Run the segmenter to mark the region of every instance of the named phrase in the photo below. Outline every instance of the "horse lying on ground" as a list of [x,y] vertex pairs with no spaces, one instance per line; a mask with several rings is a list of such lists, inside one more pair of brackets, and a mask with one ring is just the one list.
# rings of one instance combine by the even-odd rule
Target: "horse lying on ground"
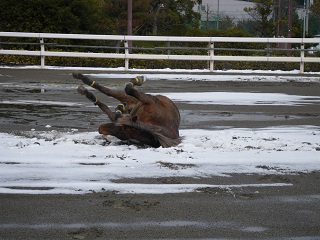
[[178,145],[180,142],[179,132],[180,116],[179,110],[173,102],[165,96],[159,95],[153,96],[139,91],[134,88],[136,86],[140,86],[144,83],[145,79],[143,76],[139,76],[130,80],[126,85],[124,91],[114,90],[100,85],[80,73],[74,72],[72,77],[82,80],[83,83],[98,90],[103,93],[116,99],[122,102],[116,108],[114,112],[105,104],[101,102],[90,92],[82,85],[78,87],[78,92],[83,95],[84,95],[104,112],[105,112],[111,121],[111,123],[100,124],[99,133],[101,134],[114,136],[121,140],[135,140],[153,147],[169,147]]

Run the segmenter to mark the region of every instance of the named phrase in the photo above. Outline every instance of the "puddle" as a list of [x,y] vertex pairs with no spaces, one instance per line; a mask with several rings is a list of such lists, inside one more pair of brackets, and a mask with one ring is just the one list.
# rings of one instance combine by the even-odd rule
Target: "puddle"
[[304,203],[319,202],[320,198],[320,195],[304,195],[302,196],[287,196],[279,197],[279,200],[288,203]]
[[25,187],[14,186],[10,187],[3,187],[5,188],[15,190],[36,190],[45,191],[52,190],[55,188],[53,187]]
[[249,227],[244,228],[241,230],[248,232],[263,232],[267,230],[267,228],[263,227],[255,226],[251,226]]
[[187,103],[192,104],[222,105],[244,105],[249,106],[260,105],[287,106],[301,106],[311,104],[320,103],[320,97],[316,96],[309,96],[291,95],[280,93],[269,93],[247,92],[192,92],[176,93],[159,93],[168,97],[174,101]]
[[68,102],[50,101],[32,100],[21,100],[11,101],[7,101],[3,100],[5,101],[0,101],[1,104],[16,105],[20,106],[21,105],[42,105],[49,106],[64,106],[68,107],[77,106],[81,106],[84,104],[72,102]]

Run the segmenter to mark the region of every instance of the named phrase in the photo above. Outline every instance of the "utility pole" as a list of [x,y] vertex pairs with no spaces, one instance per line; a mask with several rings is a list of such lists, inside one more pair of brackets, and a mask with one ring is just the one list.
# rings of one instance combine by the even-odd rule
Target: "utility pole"
[[308,35],[308,16],[309,12],[308,14],[309,10],[308,3],[309,1],[308,0],[304,0],[304,9],[303,24],[303,37],[304,39],[307,33]]
[[306,32],[307,36],[309,32],[309,14],[310,0],[306,0]]
[[[292,2],[293,4],[292,0],[289,0],[289,11],[288,26],[288,38],[291,38],[292,36],[292,13],[293,15],[292,11],[293,9]],[[288,43],[288,47],[286,47],[290,50],[287,53],[288,56],[291,56],[291,43]]]
[[[127,14],[127,35],[132,35],[132,0],[128,0],[127,7],[128,11]],[[131,50],[132,46],[132,41],[128,41],[129,52],[131,53],[132,49]]]
[[205,12],[206,14],[206,30],[208,30],[209,15],[209,5],[207,2],[207,8]]
[[280,37],[280,29],[281,13],[281,0],[278,0],[277,9],[277,37]]
[[292,16],[293,12],[292,14],[293,8],[293,1],[291,0],[289,0],[289,11],[288,26],[288,38],[291,38],[292,36]]
[[127,15],[127,35],[132,35],[132,0],[128,0],[127,6],[128,10]]
[[218,0],[218,6],[217,19],[217,30],[219,30],[219,26],[220,16],[220,0]]

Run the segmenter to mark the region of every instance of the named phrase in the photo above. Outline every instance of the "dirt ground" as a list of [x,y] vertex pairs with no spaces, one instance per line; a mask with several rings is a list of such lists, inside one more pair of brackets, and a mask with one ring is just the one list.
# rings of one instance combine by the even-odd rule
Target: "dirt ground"
[[[0,239],[186,239],[320,239],[320,172],[299,172],[289,175],[257,175],[235,174],[229,177],[214,177],[198,179],[186,178],[126,179],[122,181],[129,182],[173,184],[199,183],[216,184],[288,183],[288,186],[270,187],[231,188],[227,190],[218,188],[204,188],[192,193],[168,194],[119,194],[112,192],[95,193],[82,195],[54,195],[0,194]],[[84,131],[95,131],[99,125],[106,117],[96,107],[85,107],[91,104],[75,91],[79,81],[72,78],[71,71],[61,70],[28,70],[0,69],[0,131],[13,133],[32,129],[47,130],[46,126],[54,121],[54,127],[49,130],[65,131],[74,128]],[[178,103],[182,118],[181,129],[199,128],[210,129],[236,127],[252,128],[285,125],[309,125],[320,126],[320,103],[298,106],[271,106],[195,105]],[[291,81],[274,83],[259,81],[254,82],[168,81],[164,80],[148,81],[142,89],[146,92],[224,92],[222,91],[281,93],[308,96],[320,96],[320,77],[318,82],[309,83]],[[66,102],[73,104],[67,105],[22,105],[18,100]],[[122,88],[126,80],[122,79],[98,80],[112,87]],[[110,99],[105,99],[112,107],[118,103]],[[17,102],[9,105],[4,101]],[[73,103],[81,103],[81,106]]]

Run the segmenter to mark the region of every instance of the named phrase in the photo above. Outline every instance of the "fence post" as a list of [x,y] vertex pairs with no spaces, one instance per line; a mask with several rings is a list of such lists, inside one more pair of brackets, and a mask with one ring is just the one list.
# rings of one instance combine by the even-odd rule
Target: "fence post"
[[125,52],[125,70],[129,70],[129,60],[128,55],[130,54],[129,49],[129,45],[127,39],[125,42],[124,40]]
[[41,64],[41,68],[44,68],[45,66],[45,58],[44,53],[45,51],[44,40],[42,37],[40,40],[40,50]]
[[171,55],[170,42],[171,41],[167,41],[166,44],[167,49],[168,47],[167,54],[170,55]]
[[300,72],[301,74],[304,73],[304,60],[305,54],[304,47],[304,43],[302,43],[301,45],[300,58],[301,56],[300,67]]
[[210,48],[209,52],[210,54],[210,72],[213,72],[214,68],[214,59],[213,61],[214,53],[214,42],[210,42],[209,44]]
[[269,42],[268,41],[266,50],[267,52],[267,57],[270,57],[271,50],[271,46]]

